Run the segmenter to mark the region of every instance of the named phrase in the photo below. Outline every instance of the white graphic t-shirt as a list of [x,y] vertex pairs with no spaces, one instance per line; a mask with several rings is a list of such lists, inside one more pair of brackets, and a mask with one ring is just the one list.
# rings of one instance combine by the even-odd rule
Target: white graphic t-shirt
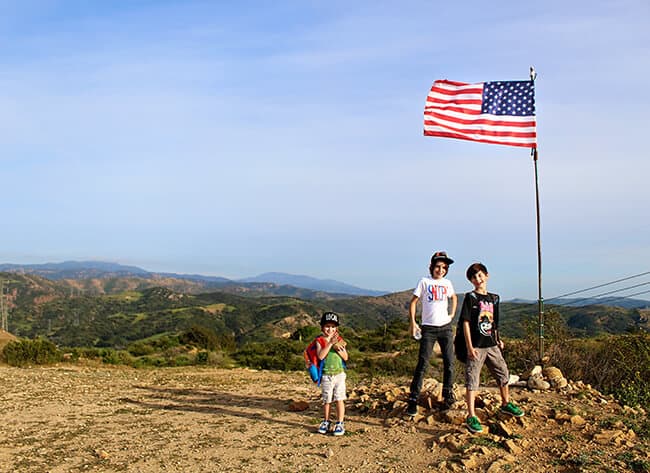
[[451,322],[453,313],[451,317],[448,312],[448,298],[455,294],[452,282],[444,278],[436,279],[425,277],[420,280],[413,293],[416,296],[422,301],[422,325],[437,326],[443,326]]

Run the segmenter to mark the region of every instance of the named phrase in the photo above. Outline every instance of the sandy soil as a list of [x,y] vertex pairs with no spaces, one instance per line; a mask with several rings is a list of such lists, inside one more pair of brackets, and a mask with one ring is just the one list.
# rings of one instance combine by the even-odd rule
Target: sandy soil
[[[20,368],[0,367],[0,407],[3,419],[0,430],[0,472],[183,472],[341,472],[502,471],[627,471],[625,462],[614,460],[620,452],[633,450],[637,458],[648,453],[647,443],[629,436],[619,442],[594,443],[595,430],[553,418],[552,406],[566,405],[574,399],[556,393],[545,395],[543,404],[527,392],[513,393],[513,397],[533,414],[525,420],[513,419],[504,420],[513,432],[510,448],[493,434],[477,445],[464,428],[436,415],[425,416],[417,423],[386,411],[361,409],[358,400],[350,399],[346,420],[347,433],[344,437],[323,436],[314,432],[321,418],[319,392],[304,373],[279,373],[237,369],[183,368],[148,370],[67,365],[42,368]],[[590,457],[580,466],[573,460],[586,448],[600,448],[602,462]],[[596,400],[593,409],[604,416],[602,409],[610,409],[612,414],[623,412],[616,403]],[[294,412],[288,408],[296,400],[309,402],[307,410]],[[589,406],[583,398],[581,413],[589,423]],[[382,388],[375,388],[371,396],[383,399]],[[552,462],[564,456],[569,460]]]

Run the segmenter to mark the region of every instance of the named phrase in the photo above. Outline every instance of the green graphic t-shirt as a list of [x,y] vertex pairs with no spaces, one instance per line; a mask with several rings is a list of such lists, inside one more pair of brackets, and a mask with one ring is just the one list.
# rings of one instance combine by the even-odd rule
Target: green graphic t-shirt
[[332,348],[328,354],[324,361],[323,374],[328,375],[335,375],[344,372],[343,360]]

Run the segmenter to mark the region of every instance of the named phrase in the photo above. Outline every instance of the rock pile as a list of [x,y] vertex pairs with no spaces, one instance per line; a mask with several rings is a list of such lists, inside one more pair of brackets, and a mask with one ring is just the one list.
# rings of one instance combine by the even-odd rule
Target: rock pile
[[[384,426],[390,430],[429,429],[439,433],[431,440],[430,451],[439,451],[452,460],[436,465],[443,471],[507,471],[523,464],[521,456],[530,456],[532,451],[543,450],[545,459],[551,458],[555,465],[572,467],[581,462],[608,467],[608,471],[650,471],[650,451],[647,440],[649,421],[643,408],[622,406],[610,396],[604,395],[581,381],[574,382],[566,379],[558,368],[536,366],[527,373],[511,377],[511,396],[526,413],[521,419],[502,415],[499,410],[501,402],[499,391],[496,385],[481,387],[476,398],[476,411],[484,427],[482,435],[470,434],[464,426],[466,412],[464,386],[455,386],[456,403],[447,409],[442,402],[442,384],[434,379],[426,379],[418,402],[418,414],[411,418],[406,413],[409,386],[376,381],[354,386],[350,395],[351,408],[365,414],[384,418]],[[527,463],[535,465],[536,459],[526,458]],[[599,453],[593,455],[585,453],[586,449]],[[538,464],[540,471],[551,471]]]
[[513,384],[521,386],[522,384],[532,390],[544,391],[552,388],[555,389],[560,389],[567,388],[569,383],[559,368],[552,366],[543,368],[537,364],[528,372],[521,376],[521,380]]
[[[389,383],[359,384],[352,391],[350,398],[354,402],[354,407],[363,412],[383,412],[389,417],[401,415],[406,406],[409,389],[406,385],[397,386]],[[551,389],[567,392],[582,391],[586,388],[582,382],[570,383],[563,375],[559,368],[551,366],[547,367],[536,366],[520,376],[511,375],[509,384],[514,387],[525,388],[533,392],[544,391]],[[423,386],[418,401],[420,408],[419,415],[427,411],[443,409],[442,396],[442,383],[432,378],[424,379]],[[454,393],[457,401],[450,410],[458,409],[464,407],[463,401],[465,393],[464,387],[454,386]],[[486,393],[480,394],[477,399],[477,406],[481,404],[493,405],[497,400],[491,399],[494,397],[490,392],[495,390],[488,387]]]

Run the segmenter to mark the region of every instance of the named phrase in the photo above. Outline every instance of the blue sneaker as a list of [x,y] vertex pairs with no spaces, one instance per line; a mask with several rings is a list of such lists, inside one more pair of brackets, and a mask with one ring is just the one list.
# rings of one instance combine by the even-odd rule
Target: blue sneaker
[[327,434],[330,429],[331,425],[331,421],[327,420],[323,420],[318,428],[318,433],[321,434]]
[[342,422],[336,422],[335,425],[333,433],[334,436],[343,436],[345,433],[344,423]]

